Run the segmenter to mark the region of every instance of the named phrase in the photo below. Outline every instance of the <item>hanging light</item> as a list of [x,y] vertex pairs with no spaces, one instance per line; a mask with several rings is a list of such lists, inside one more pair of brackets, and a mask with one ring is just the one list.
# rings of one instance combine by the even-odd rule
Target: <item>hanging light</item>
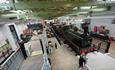
[[105,8],[97,8],[95,9],[91,9],[91,11],[97,12],[104,11],[107,9]]
[[75,7],[74,9],[73,7],[73,10],[77,10],[78,8],[79,7]]
[[91,8],[91,6],[84,6],[79,8],[82,10],[86,10]]
[[88,12],[89,11],[85,11],[81,12],[78,12],[78,14],[87,14]]
[[0,0],[0,4],[3,3],[4,3],[8,0]]

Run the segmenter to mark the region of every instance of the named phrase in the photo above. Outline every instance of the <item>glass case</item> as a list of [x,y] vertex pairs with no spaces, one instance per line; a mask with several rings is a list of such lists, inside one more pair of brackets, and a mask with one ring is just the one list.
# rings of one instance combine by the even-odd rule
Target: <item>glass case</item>
[[2,64],[10,55],[13,51],[11,46],[8,41],[9,40],[6,40],[4,45],[0,46],[0,64]]

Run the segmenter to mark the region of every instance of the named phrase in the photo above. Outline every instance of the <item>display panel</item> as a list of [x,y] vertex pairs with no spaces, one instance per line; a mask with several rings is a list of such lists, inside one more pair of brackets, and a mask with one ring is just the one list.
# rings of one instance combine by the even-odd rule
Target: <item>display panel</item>
[[[11,56],[10,55],[13,51],[11,45],[10,45],[8,40],[5,40],[3,45],[0,46],[0,64],[1,64],[9,57],[7,56]],[[3,43],[2,41],[1,43]]]

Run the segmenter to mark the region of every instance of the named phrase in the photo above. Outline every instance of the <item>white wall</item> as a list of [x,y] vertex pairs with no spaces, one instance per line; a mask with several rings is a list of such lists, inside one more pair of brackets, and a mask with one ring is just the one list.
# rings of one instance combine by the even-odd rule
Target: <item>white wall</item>
[[6,40],[5,42],[6,39],[1,30],[0,31],[0,47],[4,45],[5,43],[6,45]]
[[93,31],[94,26],[99,26],[103,25],[106,26],[107,29],[111,31],[110,32],[109,36],[111,36],[115,38],[115,24],[112,24],[112,21],[113,17],[105,16],[104,16],[100,18],[96,17],[98,18],[91,18],[91,28]]
[[[17,44],[19,43],[15,42],[14,38],[13,37],[9,28],[9,26],[10,24],[2,24],[4,25],[0,25],[0,30],[5,37],[9,40],[10,45],[11,45],[13,50],[16,50],[18,46]],[[14,23],[10,23],[12,24]]]

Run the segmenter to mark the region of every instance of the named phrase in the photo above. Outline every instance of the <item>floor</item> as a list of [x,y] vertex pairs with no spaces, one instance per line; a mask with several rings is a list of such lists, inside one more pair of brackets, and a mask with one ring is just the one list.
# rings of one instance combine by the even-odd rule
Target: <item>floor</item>
[[43,54],[42,56],[41,46],[39,40],[41,36],[42,35],[36,35],[38,36],[33,36],[31,40],[29,40],[31,41],[27,43],[31,45],[32,54],[31,52],[31,54],[27,59],[23,61],[22,65],[20,66],[19,70],[41,70],[43,63]]
[[113,57],[115,60],[115,41],[112,41],[111,44],[111,48],[110,46],[109,53],[110,53],[109,56]]
[[[59,45],[59,44],[56,39],[55,37],[47,39],[51,41],[52,41],[53,46],[56,42],[58,47],[58,48],[57,50],[54,46],[52,54],[50,55],[49,56],[51,60],[51,64],[52,70],[90,70],[86,67],[83,68],[85,69],[80,69],[78,64],[78,60],[79,60],[78,56],[75,56],[75,54],[72,50],[71,52],[71,48],[66,44]],[[30,42],[32,51],[32,55],[25,60],[20,67],[20,69],[18,70],[41,70],[42,64],[43,64],[43,60],[42,55],[41,48],[39,40],[41,36],[33,36]],[[115,42],[112,42],[110,50],[110,56],[114,57],[115,55],[115,51],[114,51],[115,49],[114,44],[115,46]],[[89,58],[90,61],[87,62],[95,63],[92,61],[97,61],[93,59],[91,59]],[[97,40],[96,39],[94,43],[100,42]],[[92,55],[95,56],[97,59],[97,55]],[[88,64],[91,66],[94,64]],[[98,64],[97,64],[97,65],[101,66]],[[91,58],[93,58],[92,56]],[[101,58],[100,56],[99,58]],[[95,65],[94,67],[96,67]]]
[[43,61],[42,62],[43,58],[42,60],[42,55],[38,55],[40,56],[35,56],[27,58],[22,64],[19,70],[41,70]]
[[[80,70],[78,63],[78,57],[74,55],[76,54],[72,51],[71,50],[68,46],[67,44],[62,44],[61,47],[58,43],[58,49],[54,49],[54,50],[50,56],[51,60],[51,64],[52,70]],[[56,42],[56,40],[57,39],[54,38],[50,39],[51,41]],[[86,66],[84,69],[81,70],[88,70]]]
[[92,53],[88,53],[87,55],[88,61],[87,59],[87,64],[90,68],[90,70],[115,70],[115,59],[112,58],[106,54],[104,54],[100,52],[96,52]]
[[[115,41],[112,41],[110,46],[109,53],[108,55],[114,58],[115,60]],[[101,41],[97,39],[93,39],[93,44],[97,44],[97,43],[101,42]],[[103,46],[103,48],[107,45],[103,43],[102,48]]]
[[[52,70],[80,70],[78,66],[79,66],[78,63],[78,57],[74,55],[76,54],[72,51],[71,50],[67,44],[62,44],[61,47],[58,43],[58,49],[54,49],[53,53],[50,55],[51,61]],[[111,58],[110,55],[111,54],[113,57],[115,53],[114,49],[115,51],[115,46],[114,48],[115,43],[113,42],[112,41],[111,47],[109,53],[110,51],[110,53],[109,56],[105,54],[103,54],[99,52],[95,53],[89,53],[87,56],[88,60],[87,67],[86,67],[83,69],[81,70],[89,70],[87,69],[92,70],[114,70],[115,68],[115,59]],[[94,43],[96,44],[101,41],[98,40],[94,40],[93,44]],[[52,42],[56,42],[56,40],[57,39],[54,38],[50,39]],[[105,47],[105,44],[103,43],[102,47]],[[113,52],[112,54],[111,51]]]

